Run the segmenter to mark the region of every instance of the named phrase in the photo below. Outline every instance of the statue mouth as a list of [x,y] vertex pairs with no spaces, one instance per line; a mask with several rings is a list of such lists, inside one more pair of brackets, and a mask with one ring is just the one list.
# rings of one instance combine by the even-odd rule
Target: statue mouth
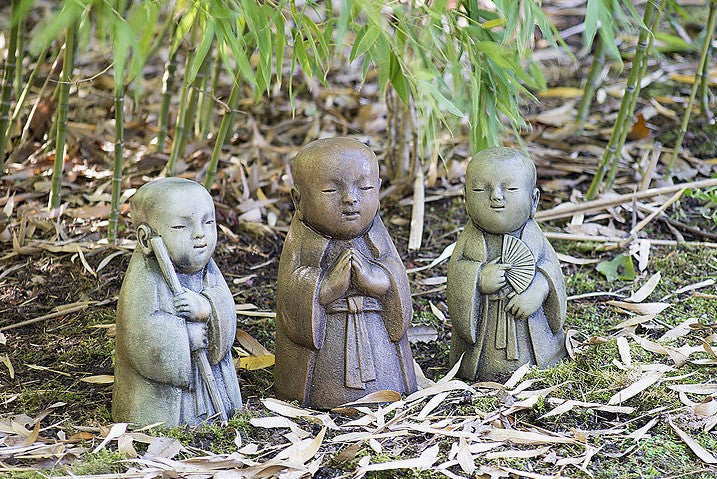
[[341,213],[342,218],[349,221],[358,219],[360,215],[360,211],[347,211]]
[[505,205],[501,205],[499,206],[491,206],[491,209],[495,211],[501,211],[505,210]]
[[193,248],[195,249],[199,249],[197,250],[203,249],[207,247],[207,244],[203,244],[201,245],[194,245]]

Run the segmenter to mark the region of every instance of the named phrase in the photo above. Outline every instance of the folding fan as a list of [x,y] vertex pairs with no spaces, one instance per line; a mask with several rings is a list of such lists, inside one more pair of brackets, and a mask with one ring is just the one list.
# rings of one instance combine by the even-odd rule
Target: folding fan
[[506,234],[503,238],[501,262],[511,264],[512,268],[506,271],[505,276],[507,281],[518,294],[526,290],[532,281],[535,274],[536,265],[534,256],[527,246],[523,241],[516,237]]

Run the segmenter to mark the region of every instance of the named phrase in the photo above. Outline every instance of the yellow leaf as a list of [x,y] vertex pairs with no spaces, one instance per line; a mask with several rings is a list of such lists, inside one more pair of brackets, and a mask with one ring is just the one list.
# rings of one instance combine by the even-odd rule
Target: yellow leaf
[[[693,75],[672,74],[668,77],[672,80],[682,83],[690,84],[690,85],[694,84],[695,80],[695,76]],[[717,86],[717,79],[710,76],[708,82],[710,86]]]
[[275,361],[275,356],[272,354],[265,354],[257,356],[249,356],[241,357],[238,364],[239,368],[249,370],[254,370],[266,368],[274,365]]
[[503,18],[498,18],[484,22],[480,24],[482,28],[487,29],[491,29],[505,24],[505,19]]
[[91,376],[85,377],[80,379],[80,381],[93,384],[112,384],[114,381],[114,375],[97,375],[95,376]]
[[552,88],[549,88],[538,93],[538,96],[542,98],[548,98],[552,97],[563,98],[580,98],[583,94],[583,89],[574,87],[556,87]]

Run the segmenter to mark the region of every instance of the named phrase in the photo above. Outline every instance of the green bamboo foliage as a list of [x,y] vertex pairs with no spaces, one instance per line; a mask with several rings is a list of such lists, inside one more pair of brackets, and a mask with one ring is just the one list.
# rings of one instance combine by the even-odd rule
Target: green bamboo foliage
[[[20,21],[14,21],[11,25],[7,49],[7,57],[5,63],[4,73],[2,79],[2,84],[0,87],[0,174],[4,169],[4,164],[5,152],[10,134],[10,113],[13,82],[15,81],[16,55],[18,33]],[[11,6],[11,12],[15,12],[20,3],[20,0],[13,0]],[[11,13],[11,19],[14,14]]]
[[[649,36],[648,43],[639,70],[637,83],[634,91],[630,98],[630,103],[628,106],[628,118],[622,126],[618,144],[618,151],[620,151],[626,140],[633,122],[627,120],[632,119],[637,103],[641,89],[641,84],[647,70],[649,58],[649,53],[652,49],[654,43],[655,37],[662,15],[668,0],[663,0],[653,16],[653,20],[649,30],[654,33]],[[620,154],[616,154],[612,160],[605,184],[605,188],[609,190],[613,186],[617,172]]]
[[[705,39],[702,48],[694,82],[692,86],[690,94],[675,145],[668,161],[667,174],[669,176],[673,170],[675,162],[688,127],[690,117],[693,105],[697,92],[700,83],[698,75],[705,69],[706,65],[711,41],[714,33],[717,20],[717,0],[711,0],[708,21],[705,33]],[[706,83],[708,78],[704,77],[702,82]]]
[[578,105],[577,113],[575,123],[577,129],[581,130],[589,114],[591,104],[600,83],[600,76],[605,64],[606,54],[605,42],[599,37],[595,42],[595,49],[593,55],[593,61],[586,82],[583,94]]
[[[189,92],[185,110],[183,116],[183,124],[181,130],[178,129],[175,135],[173,146],[177,145],[175,160],[183,156],[190,137],[194,131],[193,127],[195,123],[200,95],[206,74],[210,64],[211,55],[206,55],[203,60],[200,67],[193,80],[189,85]],[[171,153],[175,153],[174,147]],[[180,127],[178,121],[177,127]]]
[[609,141],[599,164],[598,169],[588,189],[586,196],[589,200],[595,198],[613,161],[617,161],[618,152],[623,148],[620,140],[623,136],[623,132],[632,117],[633,110],[629,108],[634,105],[632,99],[641,81],[640,72],[642,68],[642,62],[646,55],[649,39],[653,34],[649,27],[653,25],[655,10],[654,0],[649,0],[646,4],[642,23],[647,27],[642,28],[638,38],[638,42],[627,82],[627,86],[623,96],[615,125]]
[[70,84],[74,67],[74,61],[76,45],[77,22],[72,22],[68,27],[66,33],[65,48],[62,73],[60,77],[58,103],[55,122],[56,126],[55,154],[48,207],[51,209],[59,207],[61,198],[61,184],[64,166],[64,159],[66,148],[66,139]]
[[229,98],[227,103],[229,109],[224,112],[216,137],[214,146],[208,167],[204,183],[205,189],[210,190],[213,184],[217,169],[220,154],[225,143],[240,99],[241,93],[241,74],[238,74],[233,83]]
[[18,18],[17,27],[15,70],[15,91],[21,91],[23,82],[23,68],[22,68],[24,57],[24,36],[25,18]]

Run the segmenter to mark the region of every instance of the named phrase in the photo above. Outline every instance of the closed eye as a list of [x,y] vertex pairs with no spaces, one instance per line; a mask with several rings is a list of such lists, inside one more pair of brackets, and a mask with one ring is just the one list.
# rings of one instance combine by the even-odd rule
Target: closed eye
[[368,191],[374,189],[374,187],[372,186],[364,186],[359,188],[364,191]]
[[507,190],[510,191],[517,191],[520,189],[517,187],[508,187]]
[[476,192],[483,192],[486,190],[483,188],[474,188],[473,191]]
[[185,228],[187,226],[183,225],[175,225],[171,227],[171,229],[176,230],[180,230]]
[[328,189],[323,189],[322,192],[325,193],[334,193],[338,190],[334,188],[330,188]]
[[210,225],[215,223],[215,220],[207,220],[205,224]]

